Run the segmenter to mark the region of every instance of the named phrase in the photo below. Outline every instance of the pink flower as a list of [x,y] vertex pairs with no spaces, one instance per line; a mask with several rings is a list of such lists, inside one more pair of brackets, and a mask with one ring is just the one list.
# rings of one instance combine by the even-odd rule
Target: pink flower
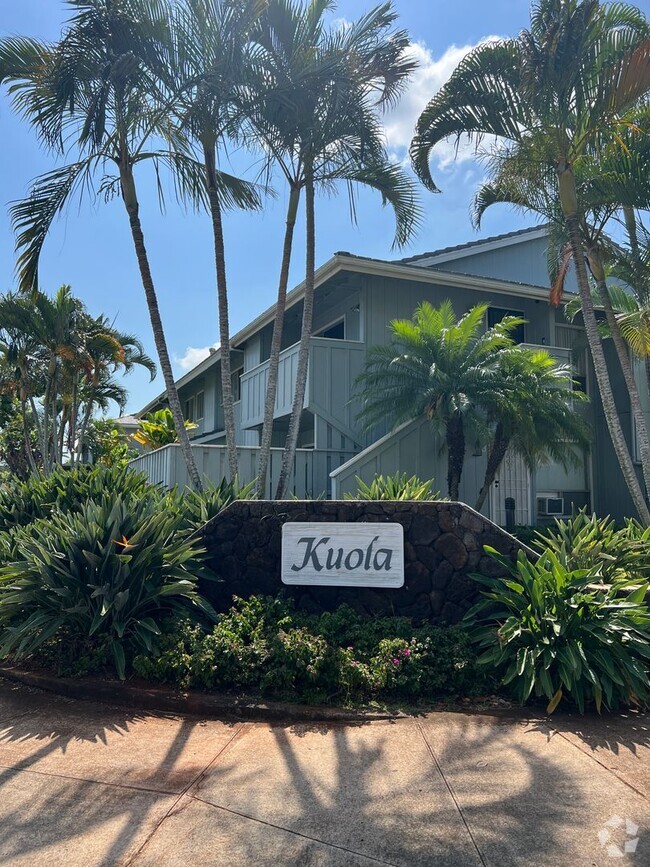
[[403,656],[408,657],[410,656],[410,650],[407,648],[406,648],[402,650]]
[[356,661],[353,661],[352,664],[353,666],[357,666],[360,664]]
[[400,661],[399,659],[395,658],[393,660],[393,664],[398,665],[399,665]]

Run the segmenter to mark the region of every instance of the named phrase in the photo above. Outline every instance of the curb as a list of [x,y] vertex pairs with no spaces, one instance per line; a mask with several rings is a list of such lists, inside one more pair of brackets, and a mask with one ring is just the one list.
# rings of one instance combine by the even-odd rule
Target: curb
[[23,670],[9,666],[0,666],[0,678],[69,698],[118,706],[134,710],[244,721],[291,723],[342,722],[359,723],[407,718],[408,714],[401,712],[355,710],[338,707],[316,706],[268,701],[256,701],[249,698],[191,692],[176,692],[168,689],[88,678],[82,679],[71,679]]

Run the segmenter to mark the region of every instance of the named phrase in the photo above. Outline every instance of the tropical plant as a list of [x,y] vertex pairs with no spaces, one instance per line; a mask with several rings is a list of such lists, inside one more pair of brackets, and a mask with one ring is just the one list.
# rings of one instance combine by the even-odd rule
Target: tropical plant
[[36,652],[48,641],[64,633],[67,641],[86,642],[89,638],[109,644],[118,676],[124,679],[128,660],[135,651],[153,653],[163,616],[180,611],[213,617],[212,609],[198,592],[198,576],[210,577],[202,565],[203,554],[198,541],[178,532],[183,522],[180,514],[160,508],[149,500],[127,501],[110,491],[86,502],[78,513],[56,510],[47,518],[13,531],[14,561],[0,567],[0,655],[20,659]]
[[500,354],[514,346],[510,336],[523,320],[508,315],[492,328],[484,329],[487,305],[476,305],[461,317],[456,317],[451,303],[448,299],[437,308],[425,301],[418,306],[411,320],[393,320],[390,324],[392,343],[370,347],[365,370],[355,381],[363,404],[359,415],[367,429],[387,420],[395,424],[424,416],[444,431],[448,455],[447,485],[449,498],[457,501],[464,462],[467,431],[485,436],[484,409],[495,404],[497,394],[508,387],[499,360]]
[[236,478],[238,466],[232,381],[226,262],[223,223],[223,210],[233,206],[251,209],[261,207],[261,200],[254,186],[218,169],[219,157],[227,138],[236,132],[238,124],[235,110],[238,92],[244,88],[251,59],[249,55],[250,35],[265,4],[262,0],[246,0],[240,3],[229,0],[186,0],[175,5],[172,19],[171,88],[175,96],[172,106],[181,128],[197,144],[203,164],[202,181],[204,189],[194,200],[206,198],[212,224],[219,316],[220,364],[225,436],[230,476]]
[[415,64],[405,55],[409,42],[405,32],[391,30],[396,19],[390,3],[383,3],[349,26],[326,26],[324,14],[334,6],[331,0],[310,0],[305,5],[285,0],[269,0],[254,34],[254,82],[242,93],[242,109],[250,129],[247,137],[269,156],[269,170],[275,167],[287,181],[289,194],[277,301],[271,347],[257,480],[258,494],[264,493],[272,436],[273,418],[287,289],[295,226],[301,194],[305,190],[306,266],[301,335],[293,405],[275,497],[284,498],[295,453],[304,401],[312,326],[315,271],[315,194],[320,189],[331,194],[339,181],[347,185],[354,215],[354,187],[365,186],[376,190],[393,209],[397,220],[396,244],[405,244],[418,224],[420,213],[414,188],[404,171],[388,162],[376,110],[395,101]]
[[356,476],[357,488],[356,493],[346,493],[343,499],[350,500],[418,501],[427,500],[440,500],[440,492],[432,490],[433,480],[422,481],[414,475],[408,478],[406,472],[400,476],[399,471],[391,476],[376,475],[368,485],[360,477]]
[[627,587],[647,580],[650,575],[650,528],[645,528],[633,519],[628,519],[623,527],[617,527],[609,517],[601,518],[583,508],[574,516],[568,520],[556,519],[553,525],[537,533],[531,547],[541,552],[552,551],[564,568],[574,570],[586,569],[596,573],[601,581],[621,587]]
[[598,570],[568,568],[552,551],[545,551],[536,562],[530,562],[521,551],[515,564],[490,548],[490,553],[513,575],[508,580],[476,574],[471,576],[486,587],[484,598],[467,613],[466,619],[480,622],[474,631],[474,639],[482,652],[478,662],[502,674],[504,685],[510,685],[522,705],[533,695],[548,699],[548,713],[553,712],[564,697],[571,699],[583,713],[588,702],[593,702],[600,713],[601,708],[613,709],[620,705],[647,705],[650,700],[650,679],[647,671],[650,658],[650,612],[645,602],[648,584],[640,586],[622,598],[615,586],[599,584]]
[[596,155],[626,125],[626,115],[650,89],[650,29],[643,13],[623,3],[604,4],[595,0],[539,0],[531,9],[531,26],[517,37],[481,45],[465,56],[451,77],[421,114],[410,151],[417,174],[430,189],[436,190],[428,159],[439,141],[465,135],[478,144],[488,135],[507,143],[522,155],[533,154],[555,173],[559,201],[574,260],[582,306],[583,318],[603,407],[614,449],[635,506],[644,523],[650,524],[650,516],[623,433],[599,336],[580,230],[581,205],[574,170],[584,158]]
[[112,492],[126,503],[137,503],[147,499],[161,506],[164,495],[161,488],[151,484],[145,475],[119,465],[108,467],[100,465],[92,466],[85,465],[71,470],[56,467],[49,475],[33,474],[24,481],[14,478],[7,481],[0,488],[0,533],[18,526],[24,526],[40,518],[46,519],[55,511],[59,510],[68,513],[78,513],[87,500],[96,498],[106,491]]
[[[139,428],[133,436],[134,441],[147,448],[153,450],[178,442],[178,435],[172,413],[169,408],[164,408],[148,414],[139,423]],[[187,419],[184,423],[186,431],[196,429],[198,425]]]
[[109,419],[91,419],[88,425],[84,440],[90,452],[94,464],[109,467],[125,467],[131,459],[138,457],[138,452],[130,443],[130,438],[119,425]]
[[254,491],[255,485],[254,481],[242,486],[236,476],[234,480],[222,479],[218,485],[210,484],[205,485],[203,491],[199,492],[187,489],[182,493],[180,505],[183,514],[191,527],[198,529],[236,500],[243,499],[253,499],[255,495]]
[[500,467],[509,449],[522,456],[528,467],[533,470],[541,464],[552,461],[566,468],[571,464],[578,462],[589,442],[589,427],[574,405],[588,400],[583,392],[572,389],[572,373],[570,368],[560,365],[544,350],[531,350],[514,346],[511,351],[503,351],[499,357],[499,365],[505,381],[503,387],[487,395],[486,408],[491,434],[484,479],[475,507],[478,512],[483,506]]
[[[154,339],[170,407],[191,482],[199,490],[202,484],[192,453],[175,384],[139,212],[135,171],[145,160],[171,167],[179,194],[200,188],[200,166],[192,159],[180,133],[172,129],[169,120],[169,95],[165,90],[165,73],[169,60],[169,6],[165,0],[73,0],[74,12],[59,43],[53,44],[13,36],[0,41],[0,83],[7,82],[15,109],[32,124],[41,142],[58,156],[74,151],[75,160],[36,178],[29,197],[11,208],[20,256],[18,262],[21,289],[30,291],[37,287],[39,255],[54,218],[63,211],[75,194],[91,189],[105,202],[119,194],[126,211],[150,317]],[[174,140],[174,147],[155,148],[160,137]]]

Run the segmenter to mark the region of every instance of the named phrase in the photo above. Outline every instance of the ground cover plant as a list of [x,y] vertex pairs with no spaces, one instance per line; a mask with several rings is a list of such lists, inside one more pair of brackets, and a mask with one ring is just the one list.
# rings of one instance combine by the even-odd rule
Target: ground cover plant
[[415,623],[404,617],[367,618],[347,606],[317,615],[296,611],[290,602],[276,598],[253,596],[247,599],[235,598],[231,610],[218,616],[216,624],[208,631],[183,619],[168,622],[160,655],[142,654],[134,659],[134,670],[143,677],[180,686],[212,690],[236,690],[244,688],[268,696],[312,703],[381,700],[402,700],[411,703],[446,696],[486,694],[495,686],[490,673],[476,665],[476,656],[464,627],[442,627]]

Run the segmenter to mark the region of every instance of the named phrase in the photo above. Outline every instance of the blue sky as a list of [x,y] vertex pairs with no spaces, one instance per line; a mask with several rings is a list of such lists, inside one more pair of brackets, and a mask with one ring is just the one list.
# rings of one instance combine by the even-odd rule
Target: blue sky
[[[115,317],[118,327],[138,334],[154,356],[149,320],[121,200],[107,204],[86,199],[79,208],[75,203],[55,225],[45,245],[40,271],[42,288],[49,292],[67,282],[92,311]],[[151,175],[144,169],[139,178],[142,220],[170,350],[180,375],[217,340],[218,327],[210,230],[207,216],[185,212],[169,198],[165,215],[160,213]],[[421,67],[400,106],[386,118],[388,145],[397,158],[404,159],[415,119],[429,97],[444,82],[466,50],[488,36],[513,35],[528,22],[528,0],[456,0],[394,0],[401,24],[410,32]],[[434,174],[444,193],[436,195],[421,191],[427,218],[419,234],[403,252],[392,252],[393,220],[374,194],[362,194],[358,206],[358,227],[350,225],[346,196],[320,199],[317,212],[317,261],[319,265],[338,249],[383,259],[412,254],[476,238],[467,211],[482,170],[466,152],[454,163],[452,147],[443,147],[434,159]],[[233,334],[274,302],[281,249],[286,194],[278,178],[276,201],[269,201],[262,214],[229,214],[226,229],[231,308],[231,330]],[[7,214],[7,204],[26,195],[32,177],[53,167],[52,157],[42,152],[26,124],[12,114],[5,92],[0,97],[0,277],[3,291],[14,287],[14,242]],[[56,39],[67,16],[66,4],[57,0],[4,1],[0,9],[0,35],[17,34]],[[136,411],[162,389],[161,376],[151,385],[147,376],[138,373],[128,376],[129,411]],[[531,224],[504,208],[487,214],[481,234],[490,235]],[[373,0],[340,0],[334,16],[351,20],[372,8]],[[297,233],[291,283],[300,282],[304,265],[303,231]],[[254,157],[238,155],[237,165],[255,169]],[[650,0],[638,4],[648,8]]]

